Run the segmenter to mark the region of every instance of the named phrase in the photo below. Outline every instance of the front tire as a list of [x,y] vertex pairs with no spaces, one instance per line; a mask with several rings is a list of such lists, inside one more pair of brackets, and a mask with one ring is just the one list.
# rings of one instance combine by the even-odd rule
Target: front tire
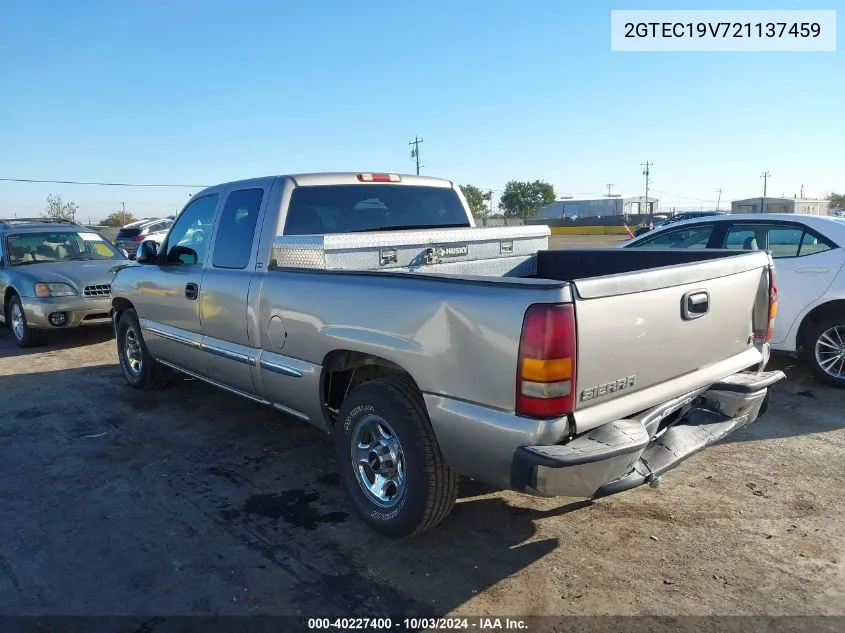
[[813,324],[808,329],[804,346],[805,359],[811,370],[818,380],[833,387],[845,388],[845,316],[839,315],[833,315]]
[[354,389],[344,401],[334,431],[334,446],[343,488],[363,521],[377,532],[396,539],[421,533],[439,524],[450,512],[457,496],[458,476],[445,462],[441,454],[419,390],[407,376],[391,376],[366,382]]
[[166,384],[171,375],[170,369],[156,361],[150,354],[143,339],[140,325],[135,309],[129,309],[121,314],[118,323],[116,338],[119,362],[127,383],[134,388],[145,391],[160,388]]
[[42,330],[33,328],[28,325],[20,297],[13,293],[6,307],[6,323],[10,330],[17,345],[22,348],[30,348],[40,345],[42,341]]

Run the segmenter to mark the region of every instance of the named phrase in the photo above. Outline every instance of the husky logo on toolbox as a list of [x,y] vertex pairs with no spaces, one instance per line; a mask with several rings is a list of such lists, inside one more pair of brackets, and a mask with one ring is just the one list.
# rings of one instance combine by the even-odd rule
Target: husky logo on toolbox
[[438,247],[436,252],[439,257],[455,257],[464,256],[468,255],[468,245],[459,245],[457,246],[444,246]]
[[636,375],[618,379],[614,381],[595,386],[581,391],[580,398],[581,401],[589,400],[622,390],[628,389],[634,386],[636,382]]

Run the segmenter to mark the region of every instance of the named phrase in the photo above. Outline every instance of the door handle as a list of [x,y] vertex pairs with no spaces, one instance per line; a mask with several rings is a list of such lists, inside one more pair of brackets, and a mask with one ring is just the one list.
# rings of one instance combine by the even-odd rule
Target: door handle
[[685,320],[691,320],[699,318],[705,315],[709,312],[709,293],[705,290],[700,291],[692,291],[684,295],[682,299],[682,318]]
[[198,296],[198,287],[196,283],[190,283],[186,284],[185,289],[185,297],[191,300],[196,300]]

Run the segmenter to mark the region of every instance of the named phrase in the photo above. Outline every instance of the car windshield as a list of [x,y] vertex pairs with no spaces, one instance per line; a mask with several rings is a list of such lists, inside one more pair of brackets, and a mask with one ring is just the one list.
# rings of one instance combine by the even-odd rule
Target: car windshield
[[60,231],[58,232],[42,232],[18,233],[7,235],[6,242],[10,265],[17,266],[31,264],[70,261],[101,260],[114,260],[123,259],[123,255],[112,246],[107,240],[97,233],[81,231]]

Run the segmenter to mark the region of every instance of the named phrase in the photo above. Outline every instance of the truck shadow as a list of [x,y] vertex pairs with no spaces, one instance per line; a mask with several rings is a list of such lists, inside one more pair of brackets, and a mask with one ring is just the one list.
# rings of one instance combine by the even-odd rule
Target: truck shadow
[[114,333],[111,325],[83,327],[66,330],[49,330],[44,332],[42,342],[39,346],[31,348],[21,348],[17,346],[10,330],[4,325],[0,323],[0,357],[7,357],[24,356],[32,354],[56,351],[89,345],[95,345],[114,338]]
[[845,428],[845,417],[841,413],[841,404],[845,391],[825,385],[818,381],[801,361],[783,356],[774,356],[767,365],[767,370],[778,369],[784,371],[787,377],[773,387],[769,409],[759,420],[729,436],[724,442],[755,441],[789,437],[834,431]]
[[0,495],[5,507],[0,529],[0,542],[14,542],[19,534],[36,534],[37,561],[22,550],[10,553],[4,564],[17,580],[14,591],[0,589],[0,609],[12,613],[36,602],[44,613],[85,613],[95,601],[99,612],[218,614],[248,587],[249,613],[420,616],[445,614],[537,562],[573,537],[537,533],[538,522],[587,508],[588,503],[560,504],[548,511],[517,507],[503,494],[468,481],[452,514],[435,530],[399,542],[376,534],[359,520],[340,489],[330,439],[319,430],[191,379],[178,380],[174,386],[157,392],[140,392],[127,387],[117,364],[0,376],[0,460],[9,476],[0,481]]

